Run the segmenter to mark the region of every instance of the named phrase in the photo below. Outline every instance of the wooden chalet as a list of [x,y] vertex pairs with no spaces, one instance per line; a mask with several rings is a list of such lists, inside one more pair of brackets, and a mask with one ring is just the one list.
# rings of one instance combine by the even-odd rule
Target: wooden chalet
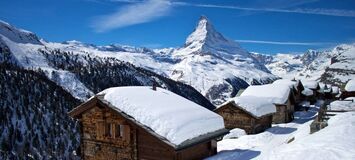
[[280,84],[268,84],[266,85],[260,85],[250,86],[240,95],[243,96],[251,96],[269,98],[269,101],[273,103],[275,105],[276,109],[276,113],[273,114],[273,123],[285,123],[289,122],[293,120],[293,114],[295,110],[295,101],[293,93],[288,85]]
[[332,86],[329,84],[325,84],[323,91],[324,100],[325,99],[333,99],[333,95],[332,92],[333,94]]
[[355,79],[351,79],[353,80],[349,80],[342,91],[341,95],[341,99],[345,99],[349,97],[355,97]]
[[[79,120],[81,129],[81,158],[85,160],[111,160],[115,159],[134,160],[199,160],[216,154],[217,150],[216,139],[222,136],[228,132],[224,127],[222,117],[192,102],[169,91],[160,88],[152,89],[149,87],[118,87],[108,89],[98,94],[69,112],[70,116]],[[206,116],[205,124],[197,124],[202,122],[192,121],[194,117],[191,117],[187,120],[191,120],[190,124],[196,128],[189,129],[189,128],[172,122],[177,119],[184,120],[179,118],[183,113],[179,113],[174,106],[180,105],[188,112],[197,112],[197,119]],[[165,135],[161,128],[172,128],[178,125],[180,130],[169,130]],[[187,132],[194,136],[181,139],[182,134],[179,131]],[[167,133],[175,135],[179,140],[170,137]],[[164,114],[154,117],[154,116],[164,111]],[[201,132],[195,133],[193,129],[197,129]],[[142,106],[138,104],[145,104],[150,107]],[[139,115],[147,116],[149,117],[139,117]],[[214,125],[212,128],[207,125]],[[202,131],[203,128],[210,128]],[[153,124],[150,124],[151,120]]]
[[[313,94],[314,98],[312,99],[317,99],[320,95],[319,91],[320,87],[318,82],[317,81],[307,80],[303,80],[302,83],[305,89],[306,88],[307,88],[313,91]],[[315,101],[310,101],[312,105]]]
[[[215,112],[223,117],[226,129],[230,129],[238,128],[243,129],[248,134],[256,134],[262,132],[271,127],[272,121],[272,115],[276,112],[276,108],[273,104],[268,102],[268,100],[260,98],[254,97],[238,97],[230,101],[223,104],[216,109],[215,108]],[[239,102],[244,101],[244,104],[242,103]]]

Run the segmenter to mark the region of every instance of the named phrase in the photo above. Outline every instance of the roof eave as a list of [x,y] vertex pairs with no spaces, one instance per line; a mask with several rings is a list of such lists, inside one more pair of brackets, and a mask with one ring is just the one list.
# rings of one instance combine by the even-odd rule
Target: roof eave
[[210,141],[211,139],[215,139],[224,135],[230,132],[228,131],[230,130],[223,128],[216,131],[205,134],[189,140],[187,140],[183,142],[177,146],[175,148],[176,151],[182,150],[195,145]]

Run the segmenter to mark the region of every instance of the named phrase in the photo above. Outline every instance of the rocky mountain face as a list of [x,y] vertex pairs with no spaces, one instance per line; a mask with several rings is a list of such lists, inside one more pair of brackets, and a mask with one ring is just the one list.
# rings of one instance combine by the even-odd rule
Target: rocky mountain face
[[266,55],[254,53],[253,55],[259,62],[264,64],[272,73],[280,77],[285,78],[308,79],[322,81],[322,82],[342,86],[350,79],[355,78],[355,44],[342,44],[337,46],[332,49],[321,51],[313,50],[309,50],[303,54],[286,54]]

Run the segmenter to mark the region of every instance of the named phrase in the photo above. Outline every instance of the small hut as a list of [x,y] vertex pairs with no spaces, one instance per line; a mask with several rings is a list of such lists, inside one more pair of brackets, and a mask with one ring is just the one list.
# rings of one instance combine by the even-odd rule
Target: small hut
[[215,139],[221,137],[229,131],[224,128],[223,118],[211,111],[169,91],[161,88],[141,87],[118,87],[106,89],[84,103],[72,110],[69,115],[79,120],[81,129],[81,158],[86,160],[107,159],[143,159],[156,160],[165,159],[188,160],[192,159],[199,160],[216,154],[217,148]]
[[324,84],[323,92],[324,98],[325,99],[333,99],[333,93],[332,95],[333,91],[332,85],[328,84]]
[[[313,103],[316,101],[316,97],[314,96],[314,92],[310,89],[306,88],[302,91],[301,95],[301,99],[304,100],[298,104],[299,107],[303,107],[300,109],[308,108],[310,104],[310,102],[314,102]],[[309,103],[309,104],[305,106],[305,102]]]
[[273,122],[276,123],[285,123],[289,122],[293,120],[293,114],[295,110],[294,105],[295,107],[295,102],[293,94],[289,86],[284,84],[269,84],[265,85],[260,85],[250,86],[240,95],[243,96],[248,96],[261,97],[268,98],[270,102],[274,104],[276,108],[276,112],[273,116]]
[[352,80],[349,80],[345,86],[345,87],[341,94],[341,98],[344,99],[348,97],[355,97],[355,79],[350,79]]
[[[308,89],[306,92],[305,90],[305,94],[307,91],[307,99],[312,103],[310,104],[314,104],[316,101],[318,97],[319,99],[320,94],[319,92],[320,88],[319,83],[317,81],[309,80],[302,80],[303,86]],[[309,92],[308,90],[310,90],[313,92],[312,96],[309,95],[312,95],[308,93]],[[303,95],[305,95],[304,93]]]
[[245,130],[246,133],[250,134],[254,134],[259,133],[271,127],[272,121],[272,116],[276,111],[275,104],[271,103],[269,99],[249,96],[244,96],[240,97],[237,97],[223,104],[216,109],[215,112],[223,117],[226,129],[230,129],[239,128]]

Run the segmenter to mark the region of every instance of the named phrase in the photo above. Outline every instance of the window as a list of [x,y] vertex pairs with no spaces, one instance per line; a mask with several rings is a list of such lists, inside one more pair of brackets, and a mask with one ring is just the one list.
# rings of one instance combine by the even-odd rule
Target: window
[[105,126],[105,136],[108,137],[112,137],[112,124],[110,123],[106,123]]

